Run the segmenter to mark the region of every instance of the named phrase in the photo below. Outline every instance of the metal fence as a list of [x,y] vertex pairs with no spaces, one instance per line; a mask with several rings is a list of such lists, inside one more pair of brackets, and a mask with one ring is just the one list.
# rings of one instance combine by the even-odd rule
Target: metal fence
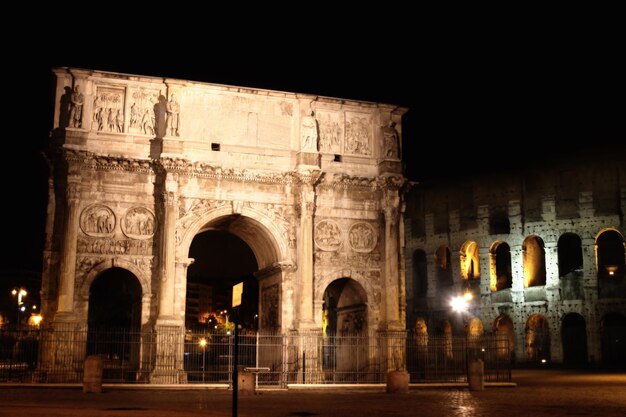
[[[411,383],[438,382],[466,382],[468,360],[479,358],[484,361],[485,381],[511,381],[511,355],[507,340],[488,336],[469,340],[464,338],[426,338],[405,332],[375,332],[326,336],[318,332],[294,332],[285,334],[268,332],[241,332],[238,339],[238,369],[263,368],[256,376],[258,385],[284,387],[290,384],[350,384],[385,383],[387,370],[408,370]],[[155,331],[133,332],[112,329],[82,330],[60,328],[23,331],[0,330],[0,382],[82,382],[83,368],[86,356],[99,355],[103,362],[103,382],[112,383],[231,384],[235,345],[233,334],[213,332],[191,332],[175,327]]]

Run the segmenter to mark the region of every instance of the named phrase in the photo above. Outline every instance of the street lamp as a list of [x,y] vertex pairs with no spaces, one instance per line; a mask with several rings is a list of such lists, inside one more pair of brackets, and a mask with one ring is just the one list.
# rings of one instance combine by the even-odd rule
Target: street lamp
[[20,311],[25,311],[25,306],[22,304],[24,304],[23,299],[28,294],[26,290],[22,288],[14,288],[11,292],[12,295],[17,297],[17,302],[16,325],[16,330],[19,326],[20,320]]
[[204,384],[205,380],[205,348],[207,344],[207,340],[205,338],[201,338],[203,339],[200,339],[199,344],[202,350],[202,381]]

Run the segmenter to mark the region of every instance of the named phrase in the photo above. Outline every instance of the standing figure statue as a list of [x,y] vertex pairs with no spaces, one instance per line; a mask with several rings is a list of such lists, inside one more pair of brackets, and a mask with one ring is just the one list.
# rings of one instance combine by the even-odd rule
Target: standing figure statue
[[82,125],[82,116],[84,100],[84,95],[80,91],[79,85],[76,85],[70,97],[69,127],[80,128]]
[[172,93],[169,100],[166,105],[166,134],[170,136],[179,136],[179,119],[180,107],[179,103],[175,100],[175,95]]
[[308,150],[317,152],[318,143],[318,129],[317,122],[314,116],[314,112],[312,110],[310,113],[302,117],[301,126],[301,150]]
[[400,157],[399,152],[399,137],[398,133],[395,128],[396,123],[391,120],[388,125],[383,128],[384,143],[383,156],[386,158],[398,159]]

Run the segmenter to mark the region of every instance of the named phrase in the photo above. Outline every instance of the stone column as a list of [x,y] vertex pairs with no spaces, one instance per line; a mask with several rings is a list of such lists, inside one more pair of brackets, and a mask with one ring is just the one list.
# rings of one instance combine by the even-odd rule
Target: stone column
[[178,321],[174,322],[174,309],[175,275],[175,241],[178,197],[177,196],[178,186],[177,181],[173,174],[167,173],[165,179],[163,194],[162,209],[163,214],[161,234],[160,251],[160,266],[159,270],[160,280],[159,303],[159,311],[157,324],[178,324]]
[[392,330],[403,330],[399,314],[399,297],[400,293],[399,272],[399,212],[400,198],[397,192],[397,188],[391,188],[387,187],[383,192],[384,200],[382,206],[383,208],[385,232],[384,241],[385,245],[384,249],[385,269],[385,284],[386,328]]
[[58,297],[57,310],[54,319],[55,322],[63,322],[74,321],[74,293],[77,243],[79,220],[80,186],[80,177],[77,175],[68,175],[66,192],[67,194],[67,210],[62,242],[62,252],[60,262],[58,286]]
[[313,313],[313,217],[315,201],[315,193],[310,181],[303,183],[300,192],[300,227],[298,241],[298,270],[300,274],[299,321],[299,329],[303,330],[316,328]]
[[166,383],[173,384],[182,382],[185,377],[184,373],[183,358],[184,329],[180,320],[175,317],[175,286],[176,282],[175,239],[177,214],[178,190],[177,178],[171,173],[165,173],[162,188],[162,222],[159,258],[160,263],[159,270],[160,285],[159,292],[159,310],[155,328],[156,336],[156,347],[155,368],[149,380],[154,383]]

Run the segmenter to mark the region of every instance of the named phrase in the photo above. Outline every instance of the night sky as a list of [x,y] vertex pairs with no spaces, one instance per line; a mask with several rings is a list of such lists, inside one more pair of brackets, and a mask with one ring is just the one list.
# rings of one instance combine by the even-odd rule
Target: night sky
[[[53,48],[44,43],[29,51],[31,61],[12,60],[15,65],[6,67],[5,116],[3,121],[4,145],[2,218],[5,224],[5,249],[0,252],[0,275],[8,276],[15,270],[40,272],[46,200],[46,166],[40,154],[46,143],[51,123],[52,99],[50,69],[58,65],[153,76],[158,76],[395,104],[409,107],[403,122],[403,152],[406,174],[413,181],[424,181],[478,172],[494,173],[528,164],[529,157],[537,164],[547,163],[552,156],[587,152],[598,146],[624,148],[624,73],[619,54],[576,42],[567,45],[517,39],[512,42],[470,42],[465,36],[435,43],[432,39],[385,44],[381,48],[364,40],[356,46],[345,42],[324,43],[323,39],[302,37],[302,44],[293,48],[278,38],[249,39],[248,43],[205,42],[192,53],[166,46],[156,48],[153,42],[141,41],[136,44],[107,42],[75,48],[67,38],[67,47]],[[134,50],[131,59],[119,57],[117,48]]]

